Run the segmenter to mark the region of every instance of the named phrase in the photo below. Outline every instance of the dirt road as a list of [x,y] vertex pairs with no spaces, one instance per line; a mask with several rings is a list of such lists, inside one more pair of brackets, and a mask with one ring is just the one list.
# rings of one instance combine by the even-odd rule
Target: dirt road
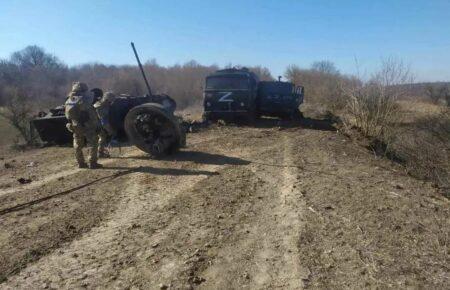
[[[114,158],[104,161],[105,169],[92,171],[74,169],[71,148],[48,148],[29,151],[17,156],[4,156],[0,180],[0,289],[112,288],[123,289],[192,289],[353,288],[373,287],[388,288],[449,288],[449,203],[430,184],[408,177],[398,165],[379,158],[323,124],[310,123],[311,127],[278,128],[276,122],[266,121],[256,128],[240,127],[216,127],[188,136],[188,147],[166,160],[151,160],[135,148],[114,149]],[[31,183],[18,185],[18,177],[31,178]]]

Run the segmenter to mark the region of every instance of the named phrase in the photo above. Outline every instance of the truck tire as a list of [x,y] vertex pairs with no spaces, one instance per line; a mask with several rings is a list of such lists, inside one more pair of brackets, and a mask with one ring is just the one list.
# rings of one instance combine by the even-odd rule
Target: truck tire
[[247,118],[247,122],[249,126],[255,126],[256,124],[256,122],[258,118],[258,114],[256,110],[254,109],[253,109],[249,111]]
[[138,148],[156,158],[170,154],[178,150],[183,144],[185,139],[178,120],[170,113],[165,110],[163,106],[157,103],[147,103],[135,107],[128,112],[125,118],[124,126],[126,134],[130,142]]
[[298,109],[294,110],[291,114],[290,119],[293,121],[301,121],[303,119],[303,115],[301,111]]

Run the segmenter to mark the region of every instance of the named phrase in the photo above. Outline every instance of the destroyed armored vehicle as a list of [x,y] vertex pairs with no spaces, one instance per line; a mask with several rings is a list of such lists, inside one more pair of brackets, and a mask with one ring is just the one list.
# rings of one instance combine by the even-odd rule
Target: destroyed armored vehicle
[[[158,157],[172,152],[185,145],[185,133],[179,121],[173,114],[176,107],[176,103],[173,99],[166,95],[153,95],[136,52],[133,43],[132,46],[149,92],[148,94],[142,97],[135,97],[123,95],[116,98],[111,106],[109,116],[109,122],[116,133],[116,136],[111,136],[120,140],[127,140],[132,144],[155,157]],[[64,105],[51,110],[48,114],[40,113],[38,117],[31,121],[31,125],[35,128],[41,140],[48,143],[61,144],[66,144],[72,142],[72,136],[66,127],[67,120],[64,114]]]
[[208,120],[225,119],[244,117],[251,122],[261,115],[274,116],[291,119],[295,119],[301,116],[299,109],[300,104],[303,102],[304,89],[300,86],[296,86],[292,83],[279,81],[259,81],[258,76],[246,68],[232,68],[217,71],[206,77],[204,95],[204,119]]

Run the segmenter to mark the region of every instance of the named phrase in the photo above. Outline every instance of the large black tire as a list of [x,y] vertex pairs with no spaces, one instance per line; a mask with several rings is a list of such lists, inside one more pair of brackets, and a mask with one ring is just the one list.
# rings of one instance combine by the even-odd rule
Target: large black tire
[[[184,145],[185,141],[184,137],[184,133],[180,127],[179,121],[170,113],[165,110],[163,106],[157,103],[147,103],[135,107],[128,112],[125,118],[124,126],[126,134],[130,142],[143,151],[148,153],[153,157],[157,158],[174,152]],[[146,136],[139,130],[138,125],[140,115],[141,116],[148,116],[152,120],[157,119],[157,123],[162,125],[158,127],[152,123],[152,134]],[[157,139],[153,136],[163,136],[158,130],[164,130],[164,138],[170,142],[170,146],[164,146],[162,150],[155,145]]]
[[217,116],[213,113],[209,112],[204,112],[202,116],[203,121],[209,122],[213,122],[212,123],[217,121],[218,120]]
[[298,109],[294,110],[290,115],[290,120],[294,121],[299,122],[303,119],[303,115],[301,111]]
[[255,126],[258,118],[258,114],[257,114],[256,110],[250,110],[246,118],[246,122],[248,125],[249,126]]

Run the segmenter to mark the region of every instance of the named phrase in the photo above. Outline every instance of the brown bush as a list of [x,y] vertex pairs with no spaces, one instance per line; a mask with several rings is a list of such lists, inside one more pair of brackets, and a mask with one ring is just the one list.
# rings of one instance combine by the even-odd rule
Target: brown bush
[[[24,92],[20,92],[17,88],[10,88],[7,92],[8,98],[6,99],[3,107],[0,111],[0,115],[6,119],[20,134],[23,140],[28,144],[32,144],[35,140],[30,126],[30,122],[34,113],[33,108],[34,107],[28,96]],[[13,141],[16,142],[17,140]]]
[[381,138],[389,132],[386,131],[398,121],[399,113],[399,107],[396,101],[400,98],[407,92],[407,84],[412,82],[412,78],[408,67],[404,65],[402,61],[392,58],[383,61],[380,70],[372,76],[368,82],[353,82],[351,86],[343,88],[347,103],[346,108],[346,113],[343,119],[348,127],[356,127],[367,137]]

